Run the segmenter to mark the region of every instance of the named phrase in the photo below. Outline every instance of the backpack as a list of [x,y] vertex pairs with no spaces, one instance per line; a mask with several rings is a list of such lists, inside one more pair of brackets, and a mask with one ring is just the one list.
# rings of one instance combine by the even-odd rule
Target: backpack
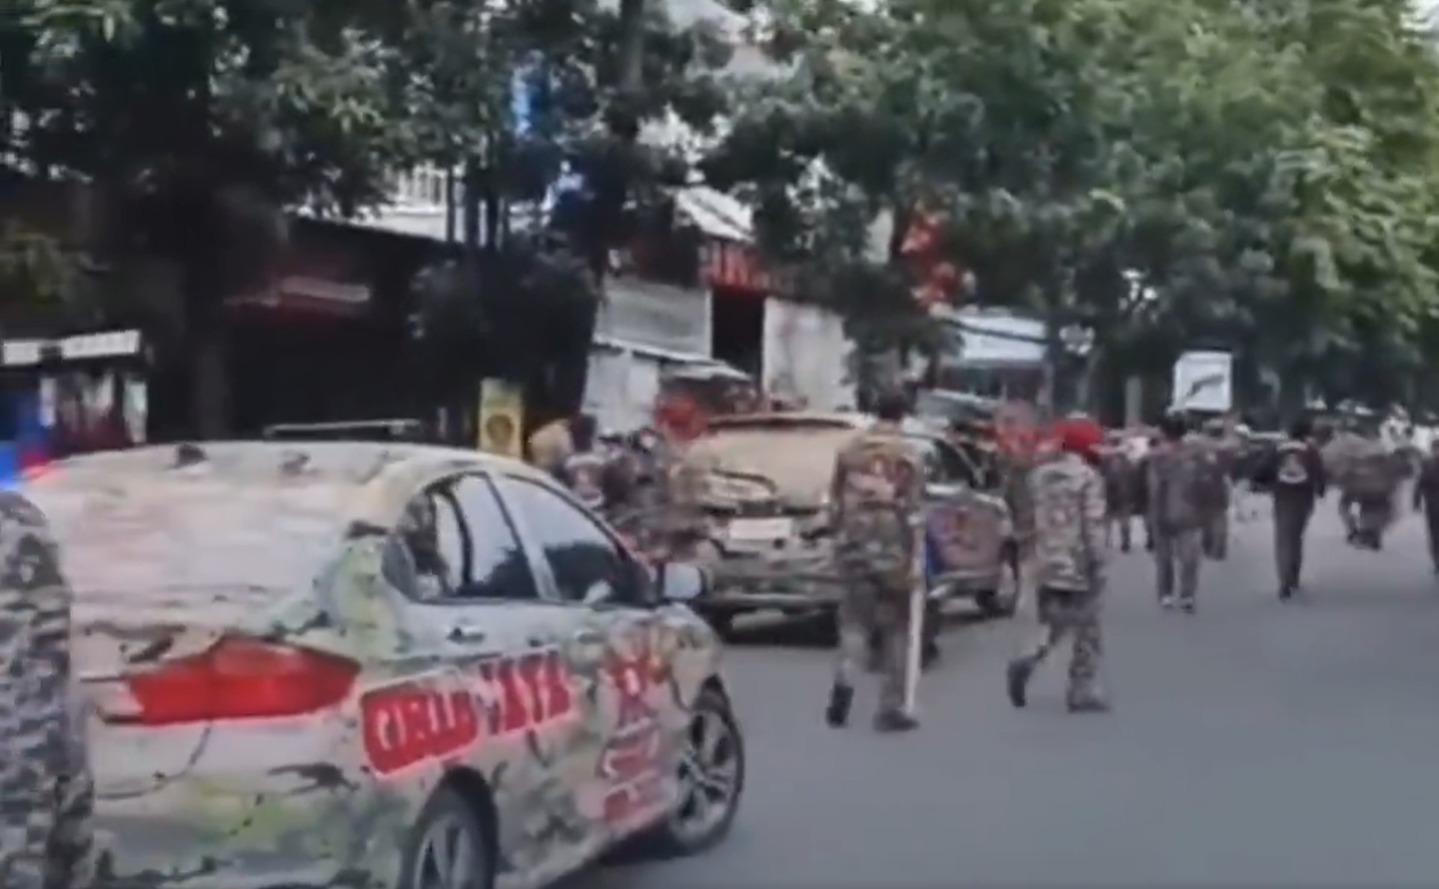
[[1306,448],[1302,445],[1293,442],[1281,445],[1277,452],[1278,462],[1274,480],[1276,484],[1288,486],[1305,486],[1311,484],[1310,472],[1306,459]]

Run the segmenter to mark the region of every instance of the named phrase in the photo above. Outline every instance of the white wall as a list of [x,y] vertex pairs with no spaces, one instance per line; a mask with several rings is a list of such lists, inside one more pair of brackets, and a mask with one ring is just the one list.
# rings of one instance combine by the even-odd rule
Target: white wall
[[765,301],[764,334],[762,359],[763,385],[777,395],[804,398],[812,408],[824,410],[853,405],[855,401],[854,387],[847,383],[847,359],[851,345],[844,335],[841,317],[822,309],[771,298]]

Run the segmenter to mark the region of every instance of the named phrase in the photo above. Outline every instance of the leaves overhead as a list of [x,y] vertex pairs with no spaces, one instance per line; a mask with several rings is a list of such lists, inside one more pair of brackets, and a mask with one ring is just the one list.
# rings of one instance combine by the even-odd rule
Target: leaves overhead
[[[765,248],[780,261],[801,264],[867,263],[891,269],[889,288],[867,279],[868,300],[898,302],[907,288],[894,237],[877,251],[868,234],[877,220],[891,219],[901,230],[918,207],[947,219],[946,250],[976,274],[980,301],[1036,309],[1055,322],[1089,324],[1109,358],[1130,369],[1164,363],[1181,347],[1222,343],[1284,373],[1306,374],[1343,365],[1356,378],[1358,357],[1380,343],[1397,357],[1383,375],[1390,380],[1413,360],[1436,305],[1435,223],[1439,216],[1439,68],[1430,41],[1398,0],[1317,0],[1303,5],[1204,0],[1014,0],[998,3],[898,0],[876,5],[829,0],[774,0],[761,18],[773,54],[794,68],[793,79],[756,88],[728,137],[705,165],[712,182],[753,195]],[[814,297],[846,309],[867,298],[838,283]]]

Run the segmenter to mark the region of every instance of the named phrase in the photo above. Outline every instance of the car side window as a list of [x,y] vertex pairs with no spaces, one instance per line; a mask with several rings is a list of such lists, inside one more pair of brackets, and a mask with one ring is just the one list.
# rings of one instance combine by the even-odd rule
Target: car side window
[[540,548],[554,578],[559,593],[565,601],[588,604],[637,604],[644,591],[640,568],[593,518],[554,492],[532,481],[501,475],[496,481],[508,505],[518,512],[526,531]]
[[941,451],[932,440],[920,437],[910,437],[908,442],[920,455],[922,460],[926,482],[931,484],[944,483],[950,480],[950,476],[946,471]]
[[476,475],[461,475],[438,483],[417,494],[407,506],[396,536],[413,569],[415,578],[409,585],[411,593],[422,600],[439,602],[484,599],[527,600],[538,599],[538,589],[517,536],[487,479]]

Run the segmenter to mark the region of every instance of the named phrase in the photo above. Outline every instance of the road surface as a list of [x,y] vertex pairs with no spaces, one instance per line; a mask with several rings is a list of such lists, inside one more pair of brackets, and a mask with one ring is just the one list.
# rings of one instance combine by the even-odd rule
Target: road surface
[[1153,601],[1151,562],[1143,552],[1117,557],[1107,609],[1107,676],[1116,711],[1108,715],[1067,716],[1062,709],[1062,665],[1048,665],[1025,712],[1011,709],[1002,693],[1002,666],[1030,628],[1028,619],[960,627],[944,636],[946,663],[922,685],[923,729],[905,736],[878,736],[869,729],[874,687],[863,688],[853,728],[834,732],[821,723],[830,653],[815,647],[744,645],[733,647],[728,671],[749,742],[749,781],[742,810],[728,843],[696,859],[605,868],[578,878],[570,889],[748,889],[880,886],[1436,885],[1439,867],[1439,586],[1426,563],[1420,519],[1406,514],[1382,553],[1361,553],[1342,545],[1332,497],[1322,507],[1311,537],[1306,600],[1285,605],[1275,598],[1269,523],[1265,518],[1239,529],[1228,563],[1205,563],[1197,616],[1160,612]]

